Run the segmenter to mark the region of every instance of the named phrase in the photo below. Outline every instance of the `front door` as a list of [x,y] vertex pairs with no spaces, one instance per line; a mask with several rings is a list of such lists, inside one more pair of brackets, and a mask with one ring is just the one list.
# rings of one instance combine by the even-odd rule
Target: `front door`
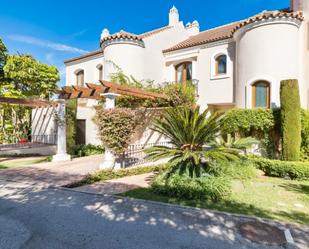
[[86,143],[86,120],[84,120],[78,119],[77,121],[76,138],[76,143],[77,145],[81,145]]

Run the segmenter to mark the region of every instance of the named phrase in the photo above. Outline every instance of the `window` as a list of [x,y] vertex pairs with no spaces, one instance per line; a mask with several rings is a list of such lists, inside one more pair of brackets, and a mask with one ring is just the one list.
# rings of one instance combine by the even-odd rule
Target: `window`
[[75,73],[76,75],[76,85],[79,86],[84,86],[84,70],[79,70]]
[[255,108],[270,108],[270,86],[269,82],[263,81],[258,81],[252,85],[252,107]]
[[103,65],[102,64],[98,64],[97,66],[98,72],[98,80],[103,80]]
[[215,58],[215,65],[216,69],[215,74],[217,76],[225,74],[227,74],[227,56],[225,55],[220,55]]
[[178,82],[183,83],[187,81],[191,81],[192,79],[192,63],[190,62],[185,62],[176,66],[176,82]]

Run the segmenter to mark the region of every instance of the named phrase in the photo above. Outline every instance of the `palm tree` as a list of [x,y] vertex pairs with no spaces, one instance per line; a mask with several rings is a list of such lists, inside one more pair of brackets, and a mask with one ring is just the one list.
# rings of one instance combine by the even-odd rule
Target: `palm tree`
[[175,166],[172,169],[171,173],[187,174],[191,177],[200,177],[203,172],[207,172],[210,160],[233,160],[238,158],[238,150],[233,148],[225,148],[215,141],[220,135],[220,129],[221,127],[223,114],[218,112],[210,115],[209,111],[207,110],[201,113],[199,107],[192,108],[188,107],[168,108],[163,116],[163,117],[155,120],[153,130],[165,136],[170,142],[170,146],[155,146],[145,150],[148,159],[157,160],[165,158],[169,158],[169,162]]

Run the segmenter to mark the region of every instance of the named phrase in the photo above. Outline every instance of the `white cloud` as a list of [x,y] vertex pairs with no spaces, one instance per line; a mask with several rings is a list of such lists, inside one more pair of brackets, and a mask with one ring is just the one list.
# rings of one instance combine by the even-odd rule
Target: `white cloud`
[[51,64],[54,64],[54,54],[52,53],[47,53],[45,56],[47,62]]
[[53,42],[46,40],[39,39],[34,37],[21,35],[8,35],[7,38],[11,40],[25,43],[38,46],[43,47],[49,48],[58,51],[63,51],[67,52],[83,54],[88,53],[88,51],[74,47],[64,44]]

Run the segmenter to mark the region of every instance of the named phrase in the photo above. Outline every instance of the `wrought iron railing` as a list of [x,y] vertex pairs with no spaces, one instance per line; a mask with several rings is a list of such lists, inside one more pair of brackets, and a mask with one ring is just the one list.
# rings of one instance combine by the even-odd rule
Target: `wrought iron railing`
[[160,142],[158,143],[136,144],[130,145],[129,146],[126,151],[122,156],[120,159],[125,166],[126,167],[128,167],[140,165],[146,163],[150,162],[152,161],[145,158],[146,154],[144,153],[144,149],[155,146],[169,146],[171,145],[167,142]]

